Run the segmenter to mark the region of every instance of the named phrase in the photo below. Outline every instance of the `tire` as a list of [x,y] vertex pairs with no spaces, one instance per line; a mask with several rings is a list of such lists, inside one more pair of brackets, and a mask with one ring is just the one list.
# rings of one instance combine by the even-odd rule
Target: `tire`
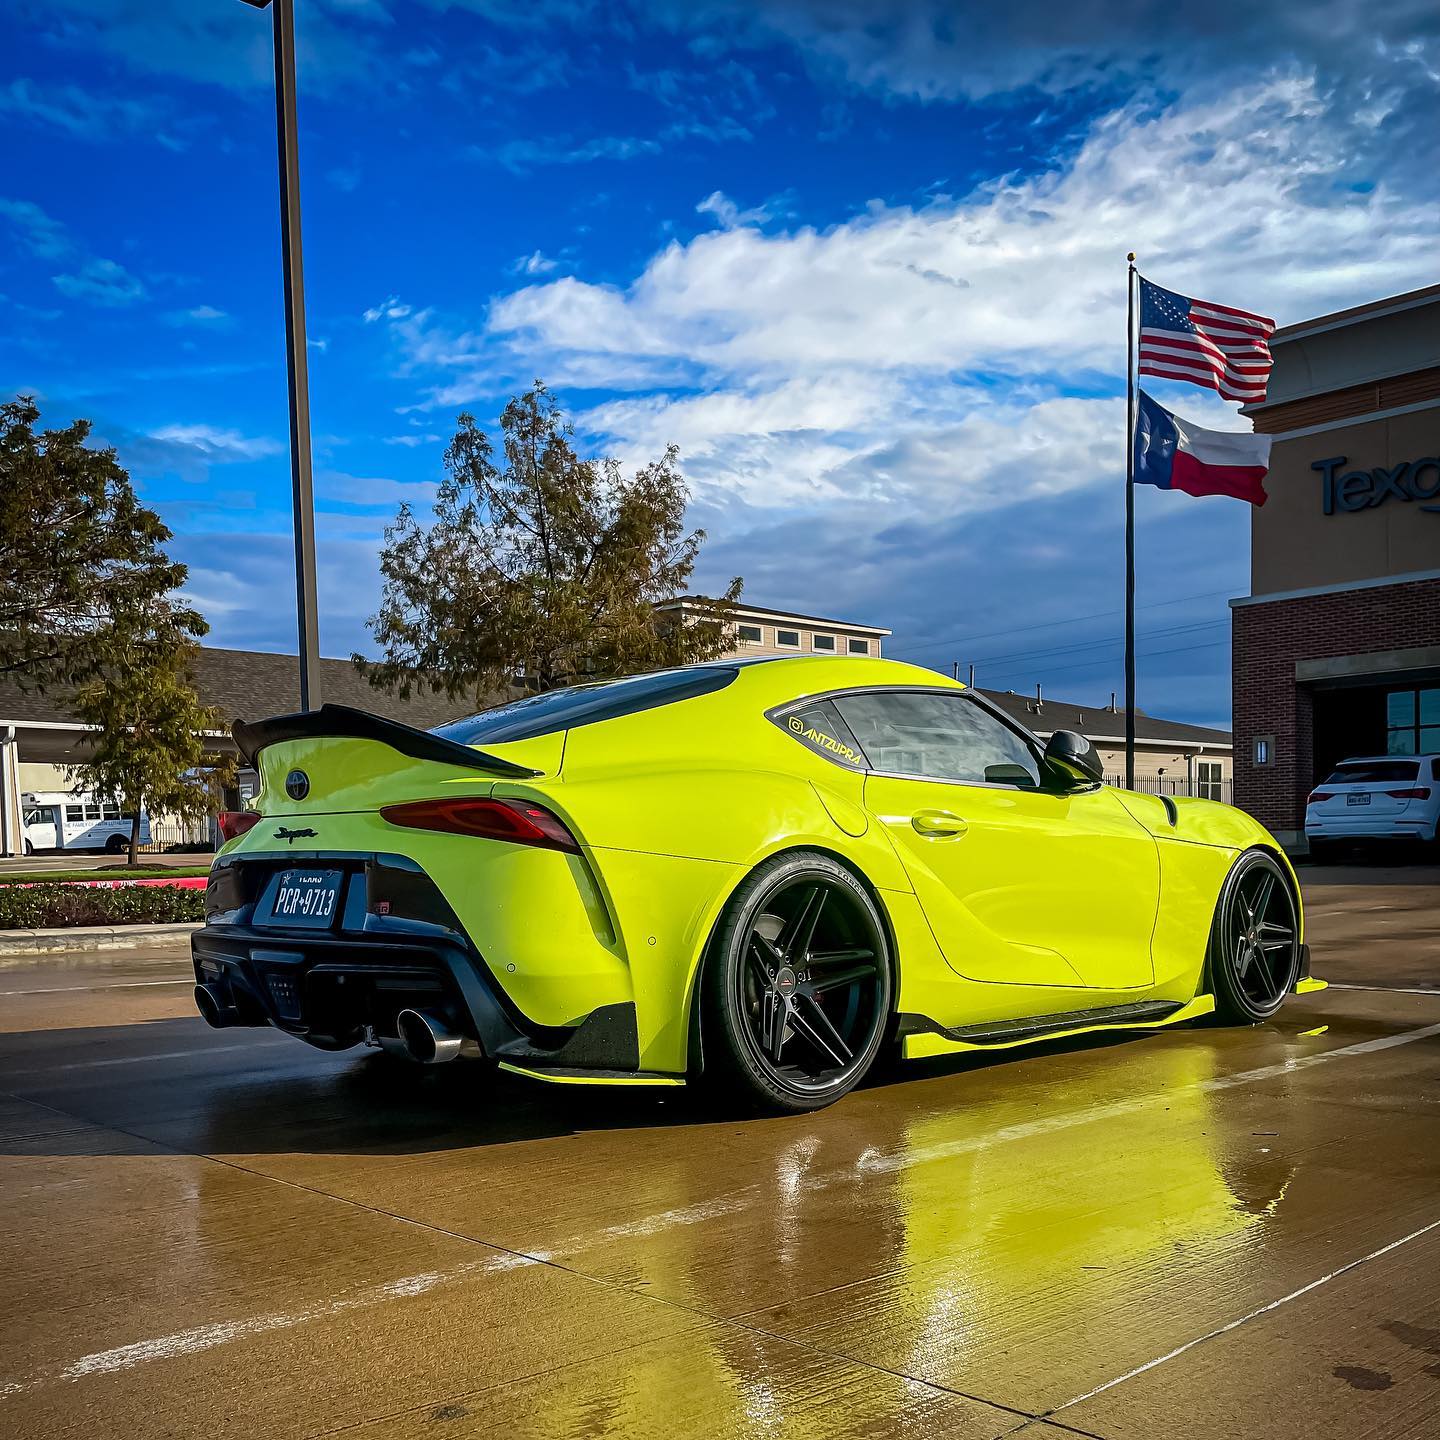
[[1275,1015],[1296,981],[1300,959],[1298,903],[1282,864],[1265,850],[1255,849],[1243,853],[1227,877],[1216,906],[1206,963],[1219,1021],[1237,1024],[1257,1024]]
[[27,856],[33,856],[35,852],[33,842],[26,840],[24,843],[24,854]]
[[119,854],[128,849],[128,842],[123,836],[113,835],[107,839],[105,850],[111,854]]
[[1311,864],[1318,866],[1332,865],[1336,863],[1339,855],[1339,845],[1337,841],[1316,839],[1308,841],[1308,857]]
[[873,898],[849,870],[823,854],[799,850],[771,858],[750,874],[733,895],[711,940],[702,975],[700,1001],[705,1050],[704,1086],[730,1103],[737,1100],[749,1111],[802,1114],[832,1104],[861,1081],[883,1045],[890,1022],[894,973],[884,924]]

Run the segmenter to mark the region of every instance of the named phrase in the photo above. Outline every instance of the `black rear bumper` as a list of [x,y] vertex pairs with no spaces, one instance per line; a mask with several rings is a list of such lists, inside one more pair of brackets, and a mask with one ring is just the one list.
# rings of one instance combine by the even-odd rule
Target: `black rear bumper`
[[303,933],[239,925],[209,925],[192,936],[192,955],[197,984],[214,986],[236,1025],[272,1025],[327,1049],[344,1048],[366,1038],[395,1038],[397,1013],[409,1007],[433,1013],[492,1055],[526,1037],[516,1020],[506,1014],[482,973],[483,968],[464,944],[431,937],[406,938]]
[[[226,857],[217,863],[207,887],[207,924],[191,938],[196,984],[208,987],[220,1024],[271,1025],[323,1049],[343,1049],[366,1040],[381,1042],[397,1039],[397,1015],[408,1008],[431,1014],[492,1058],[582,1070],[635,1071],[639,1062],[638,1029],[634,1004],[603,1006],[574,1027],[537,1026],[511,1002],[437,888],[412,860],[392,855],[308,853],[292,857]],[[298,864],[343,872],[340,897],[332,922],[320,929],[267,922],[277,876]]]

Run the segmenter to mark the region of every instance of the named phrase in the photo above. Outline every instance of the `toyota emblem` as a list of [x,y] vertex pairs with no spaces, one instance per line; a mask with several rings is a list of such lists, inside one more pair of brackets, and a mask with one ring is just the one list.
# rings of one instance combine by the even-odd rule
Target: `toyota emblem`
[[297,801],[302,800],[308,795],[310,784],[308,776],[303,770],[293,769],[288,774],[285,781],[285,789],[288,796],[292,799]]

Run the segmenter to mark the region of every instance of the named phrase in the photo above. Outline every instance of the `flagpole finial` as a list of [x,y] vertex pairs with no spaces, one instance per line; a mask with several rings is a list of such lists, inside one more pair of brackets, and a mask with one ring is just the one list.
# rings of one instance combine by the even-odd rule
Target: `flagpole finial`
[[1127,261],[1132,264],[1136,261],[1136,256],[1135,252],[1128,252],[1127,257]]

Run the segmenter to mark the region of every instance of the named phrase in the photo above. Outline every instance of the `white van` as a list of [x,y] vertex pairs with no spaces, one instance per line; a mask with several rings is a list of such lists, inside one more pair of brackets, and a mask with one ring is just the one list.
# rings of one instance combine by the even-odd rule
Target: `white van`
[[[118,854],[128,848],[133,818],[122,813],[118,805],[95,796],[62,792],[32,793],[23,794],[23,847],[26,854],[49,850],[103,850]],[[149,817],[141,812],[140,844],[148,844],[151,838]]]

